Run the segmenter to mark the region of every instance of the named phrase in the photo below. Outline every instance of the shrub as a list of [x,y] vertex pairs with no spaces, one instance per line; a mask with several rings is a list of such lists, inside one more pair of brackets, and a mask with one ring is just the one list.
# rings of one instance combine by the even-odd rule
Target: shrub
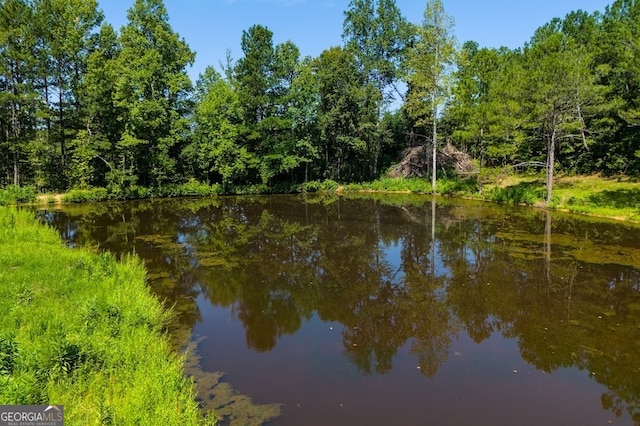
[[190,179],[187,183],[182,184],[175,187],[174,192],[175,190],[174,196],[206,196],[215,195],[219,194],[221,190],[220,185],[214,184],[215,185],[210,185],[198,182],[194,179]]
[[73,203],[94,202],[107,200],[110,197],[106,188],[92,188],[90,189],[73,189],[62,196],[62,201],[69,203]]
[[323,191],[334,191],[340,186],[337,182],[330,179],[328,179],[322,182],[321,181],[320,190]]
[[6,205],[20,203],[26,203],[35,202],[37,198],[37,192],[34,186],[23,186],[9,185],[4,189],[0,190],[0,205]]
[[313,193],[316,192],[334,192],[340,185],[336,182],[332,180],[328,179],[327,180],[321,181],[316,180],[307,182],[302,184],[296,185],[291,188],[293,192]]
[[319,181],[310,181],[297,185],[296,190],[296,192],[309,193],[314,193],[319,191],[321,187],[321,182]]

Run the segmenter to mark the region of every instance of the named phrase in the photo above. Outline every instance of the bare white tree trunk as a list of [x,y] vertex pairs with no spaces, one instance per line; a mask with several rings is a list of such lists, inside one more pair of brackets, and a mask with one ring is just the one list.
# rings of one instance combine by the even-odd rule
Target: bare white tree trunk
[[[434,193],[436,189],[436,170],[437,166],[436,157],[437,135],[437,113],[438,105],[437,101],[438,87],[438,75],[434,75],[433,100],[433,128],[432,169],[432,189]],[[436,45],[435,56],[435,62],[436,70],[438,63],[438,50]]]
[[554,115],[553,119],[551,136],[548,145],[547,161],[546,180],[547,193],[546,204],[548,205],[552,202],[553,180],[554,174],[555,152],[555,146],[557,130],[556,120],[556,116]]

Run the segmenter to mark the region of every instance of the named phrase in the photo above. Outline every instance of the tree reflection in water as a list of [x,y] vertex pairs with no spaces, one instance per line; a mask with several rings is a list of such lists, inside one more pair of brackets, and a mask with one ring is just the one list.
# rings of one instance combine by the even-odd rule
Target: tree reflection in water
[[602,396],[602,407],[619,415],[626,411],[640,424],[640,240],[638,228],[575,218],[537,210],[499,207],[481,203],[384,196],[377,198],[270,197],[228,198],[104,204],[39,213],[75,244],[95,246],[118,253],[134,252],[146,261],[153,290],[178,312],[173,328],[178,343],[184,343],[200,316],[195,298],[202,294],[212,305],[228,307],[245,328],[247,346],[262,353],[274,348],[282,336],[293,334],[315,314],[323,321],[341,323],[344,354],[363,374],[383,374],[392,370],[394,357],[407,343],[423,375],[432,378],[448,358],[452,341],[463,331],[478,344],[497,332],[506,338],[517,338],[521,357],[541,371],[550,372],[566,367],[577,367],[610,390]]

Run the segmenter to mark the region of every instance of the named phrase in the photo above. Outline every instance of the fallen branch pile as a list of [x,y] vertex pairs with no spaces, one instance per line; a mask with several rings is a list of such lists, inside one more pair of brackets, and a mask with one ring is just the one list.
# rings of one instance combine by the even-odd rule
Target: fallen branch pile
[[[394,178],[400,177],[407,178],[420,178],[428,176],[431,172],[432,156],[432,145],[428,143],[423,145],[408,148],[403,151],[401,161],[397,164],[389,171],[388,176]],[[442,151],[437,153],[437,167],[448,168],[458,175],[467,175],[477,173],[477,168],[468,154],[458,150],[448,141],[446,145]]]

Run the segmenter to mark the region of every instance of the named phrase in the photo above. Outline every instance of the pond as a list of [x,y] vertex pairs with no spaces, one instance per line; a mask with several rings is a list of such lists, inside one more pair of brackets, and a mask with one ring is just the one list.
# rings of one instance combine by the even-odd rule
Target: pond
[[176,313],[169,330],[176,348],[189,348],[188,374],[194,374],[204,408],[214,407],[227,424],[317,425],[520,424],[640,424],[640,227],[531,209],[419,196],[379,195],[375,196],[249,196],[91,204],[39,211],[38,215],[57,229],[69,244],[114,252],[118,257],[133,253],[145,261],[151,288]]

